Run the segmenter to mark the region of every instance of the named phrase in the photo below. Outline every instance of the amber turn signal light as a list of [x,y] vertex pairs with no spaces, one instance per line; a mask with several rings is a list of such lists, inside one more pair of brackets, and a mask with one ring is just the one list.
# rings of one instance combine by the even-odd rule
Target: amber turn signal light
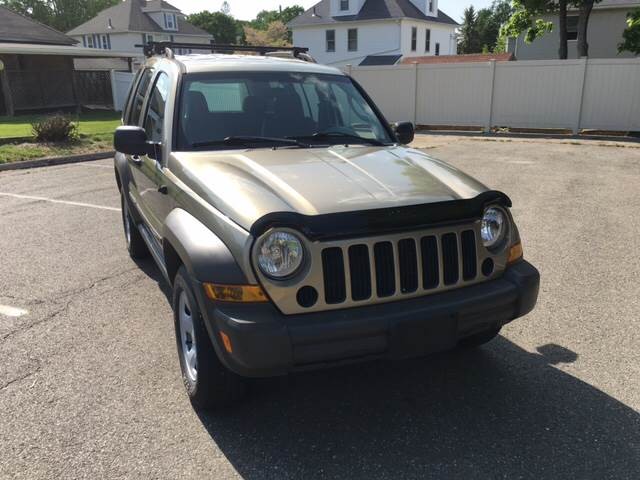
[[253,302],[264,302],[268,301],[268,298],[261,287],[257,285],[223,285],[207,283],[203,284],[206,295],[208,298],[215,301],[236,302],[244,302],[248,303]]
[[233,353],[232,346],[229,336],[225,333],[221,331],[220,332],[220,336],[222,340],[225,350],[229,353]]
[[509,254],[507,262],[509,264],[511,264],[515,262],[523,257],[523,251],[522,244],[519,242],[510,247]]

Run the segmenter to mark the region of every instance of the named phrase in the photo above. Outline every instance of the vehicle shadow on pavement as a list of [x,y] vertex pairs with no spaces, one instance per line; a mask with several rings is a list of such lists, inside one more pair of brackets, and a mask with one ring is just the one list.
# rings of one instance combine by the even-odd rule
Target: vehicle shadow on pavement
[[640,414],[590,385],[557,369],[555,365],[576,361],[577,354],[556,345],[544,345],[531,354],[500,336],[486,347],[472,351],[459,351],[403,363],[377,362],[256,382],[249,400],[234,409],[216,413],[198,412],[199,416],[212,438],[241,476],[248,479],[295,478],[634,478],[640,470]]
[[172,289],[168,282],[163,277],[153,259],[149,258],[144,258],[142,259],[133,259],[134,262],[139,269],[151,279],[157,283],[158,287],[165,296],[170,307],[172,304]]

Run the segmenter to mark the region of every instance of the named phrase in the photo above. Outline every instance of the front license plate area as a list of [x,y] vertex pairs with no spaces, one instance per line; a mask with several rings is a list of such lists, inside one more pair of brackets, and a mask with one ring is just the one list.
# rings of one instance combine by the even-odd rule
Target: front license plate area
[[454,348],[457,342],[457,319],[454,315],[434,318],[415,319],[398,322],[391,330],[390,347],[392,358],[404,358],[417,357]]

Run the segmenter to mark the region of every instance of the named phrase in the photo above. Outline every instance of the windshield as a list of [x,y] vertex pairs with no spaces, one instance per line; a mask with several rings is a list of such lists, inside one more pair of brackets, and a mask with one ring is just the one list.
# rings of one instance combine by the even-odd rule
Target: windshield
[[[217,72],[185,75],[181,96],[178,141],[178,150],[209,150],[213,148],[237,148],[241,146],[263,147],[312,146],[353,143],[380,145],[392,143],[392,139],[378,117],[348,77],[336,75],[282,72]],[[282,139],[299,141],[287,142]]]

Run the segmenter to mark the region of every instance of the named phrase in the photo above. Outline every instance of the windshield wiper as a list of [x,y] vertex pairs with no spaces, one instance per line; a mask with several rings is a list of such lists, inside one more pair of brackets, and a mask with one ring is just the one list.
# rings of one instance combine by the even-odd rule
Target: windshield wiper
[[288,137],[289,138],[317,139],[319,140],[323,139],[340,138],[355,140],[364,143],[376,146],[386,146],[387,144],[379,140],[362,137],[354,134],[350,134],[342,132],[317,132],[310,136]]
[[222,140],[218,140],[193,143],[192,147],[197,148],[202,147],[222,145],[240,145],[245,146],[257,143],[267,143],[280,144],[300,147],[301,148],[307,148],[311,147],[307,144],[298,140],[290,138],[256,136],[229,136]]

